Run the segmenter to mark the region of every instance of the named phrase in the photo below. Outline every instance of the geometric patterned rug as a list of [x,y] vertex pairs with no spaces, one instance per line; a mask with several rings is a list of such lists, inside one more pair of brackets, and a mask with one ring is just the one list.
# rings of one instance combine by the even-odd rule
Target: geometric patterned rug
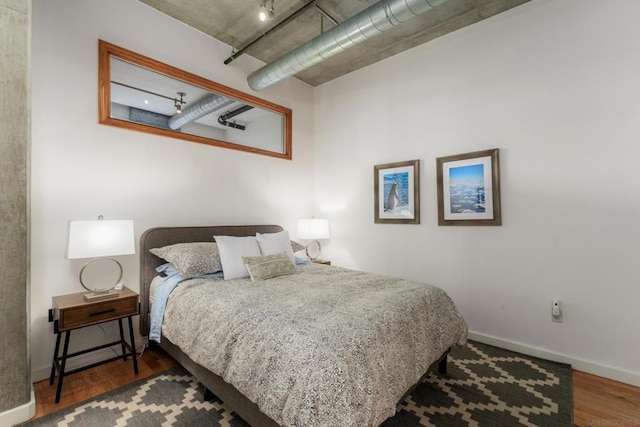
[[[471,341],[466,348],[455,347],[450,354],[446,374],[431,373],[399,406],[395,416],[386,420],[381,427],[440,426],[444,427],[467,426],[487,427],[512,426],[572,426],[571,366],[528,356]],[[202,388],[182,367],[177,367],[119,388],[92,399],[20,425],[31,427],[58,426],[62,427],[113,426],[207,426],[242,427],[249,426],[217,398],[205,402]]]
[[469,341],[466,348],[454,348],[449,356],[446,375],[434,373],[427,378],[399,405],[395,416],[385,421],[382,426],[386,427],[399,426],[494,426],[573,426],[571,366],[528,356],[480,343]]

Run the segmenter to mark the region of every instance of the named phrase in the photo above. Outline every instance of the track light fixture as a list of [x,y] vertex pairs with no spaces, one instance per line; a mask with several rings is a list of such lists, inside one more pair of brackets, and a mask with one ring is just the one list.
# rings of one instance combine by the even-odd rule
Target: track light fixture
[[271,8],[267,9],[267,0],[261,0],[259,15],[258,14],[260,21],[264,21],[273,19],[275,18],[274,7],[274,0],[270,0],[270,7]]
[[176,110],[176,114],[181,114],[182,112],[182,104],[186,104],[186,101],[184,101],[183,97],[187,94],[183,92],[177,92],[177,94],[180,98],[181,99],[174,98],[174,103]]
[[[184,92],[177,92],[179,99],[175,97],[171,97],[143,89],[139,88],[115,81],[111,81],[112,84],[114,84],[131,89],[145,93],[159,97],[169,100],[174,100],[174,106],[176,110],[176,114],[181,114],[182,110],[182,106],[188,102],[184,100],[186,93]],[[144,104],[149,104],[149,100],[144,99]]]

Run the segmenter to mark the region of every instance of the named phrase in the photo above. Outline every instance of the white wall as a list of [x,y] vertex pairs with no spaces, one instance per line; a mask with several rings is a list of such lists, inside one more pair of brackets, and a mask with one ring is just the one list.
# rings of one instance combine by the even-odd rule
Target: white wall
[[[598,1],[586,0],[533,0],[527,4],[316,88],[315,178],[316,213],[331,219],[332,236],[323,253],[336,264],[429,282],[447,290],[462,311],[476,338],[572,363],[574,367],[640,386],[640,284],[638,277],[640,203],[638,165],[640,154],[640,25],[640,2],[629,0]],[[446,227],[437,225],[436,157],[493,148],[500,148],[503,226],[499,227]],[[377,164],[421,158],[421,225],[375,225],[373,221],[373,165]],[[551,298],[563,300],[564,324],[550,322]]]
[[[296,218],[310,216],[313,197],[307,187],[312,180],[313,134],[313,89],[293,79],[255,95],[292,109],[295,113],[293,125],[293,162],[135,132],[97,124],[97,53],[99,38],[242,91],[250,92],[245,75],[262,65],[245,55],[228,66],[222,64],[231,48],[134,0],[33,0],[32,112],[32,244],[31,263],[32,365],[34,381],[48,376],[54,345],[53,327],[46,319],[52,296],[81,291],[77,275],[84,262],[64,259],[67,220],[92,219],[101,214],[107,219],[134,219],[137,238],[146,228],[165,225],[191,225],[276,223],[293,230]],[[71,350],[87,345],[105,342],[105,336],[115,336],[117,328],[107,323],[104,334],[97,326],[72,333]],[[120,257],[125,270],[125,283],[133,289],[139,291],[137,256]]]

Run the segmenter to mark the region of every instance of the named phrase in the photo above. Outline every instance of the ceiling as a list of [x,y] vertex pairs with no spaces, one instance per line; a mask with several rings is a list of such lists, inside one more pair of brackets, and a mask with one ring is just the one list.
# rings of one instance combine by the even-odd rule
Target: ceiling
[[[296,74],[297,78],[311,85],[316,86],[419,45],[517,6],[531,0],[449,0],[436,8],[415,17],[383,33]],[[294,12],[307,4],[310,0],[274,0],[275,19],[261,22],[257,18],[260,0],[138,0],[239,50]],[[288,23],[272,31],[244,52],[268,64],[315,37],[334,26],[327,16],[333,19],[339,24],[378,1],[376,0],[322,0]]]

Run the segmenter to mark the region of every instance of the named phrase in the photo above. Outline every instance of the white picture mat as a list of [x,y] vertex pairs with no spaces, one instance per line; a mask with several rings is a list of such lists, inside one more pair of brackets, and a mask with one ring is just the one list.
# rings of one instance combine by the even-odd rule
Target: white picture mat
[[[378,170],[379,195],[378,200],[378,210],[380,219],[415,219],[415,203],[414,196],[415,192],[414,171],[414,166],[404,166]],[[408,196],[409,204],[400,213],[392,212],[385,212],[385,204],[384,175],[398,174],[396,173],[408,173]]]
[[[493,191],[492,178],[493,174],[492,165],[492,158],[490,156],[476,158],[447,162],[442,165],[443,169],[442,173],[443,179],[443,194],[444,216],[444,220],[473,220],[494,219],[493,206]],[[450,173],[450,169],[468,166],[478,165],[482,164],[484,168],[484,174],[483,179],[484,183],[485,203],[485,213],[480,213],[473,212],[465,213],[451,213]]]

